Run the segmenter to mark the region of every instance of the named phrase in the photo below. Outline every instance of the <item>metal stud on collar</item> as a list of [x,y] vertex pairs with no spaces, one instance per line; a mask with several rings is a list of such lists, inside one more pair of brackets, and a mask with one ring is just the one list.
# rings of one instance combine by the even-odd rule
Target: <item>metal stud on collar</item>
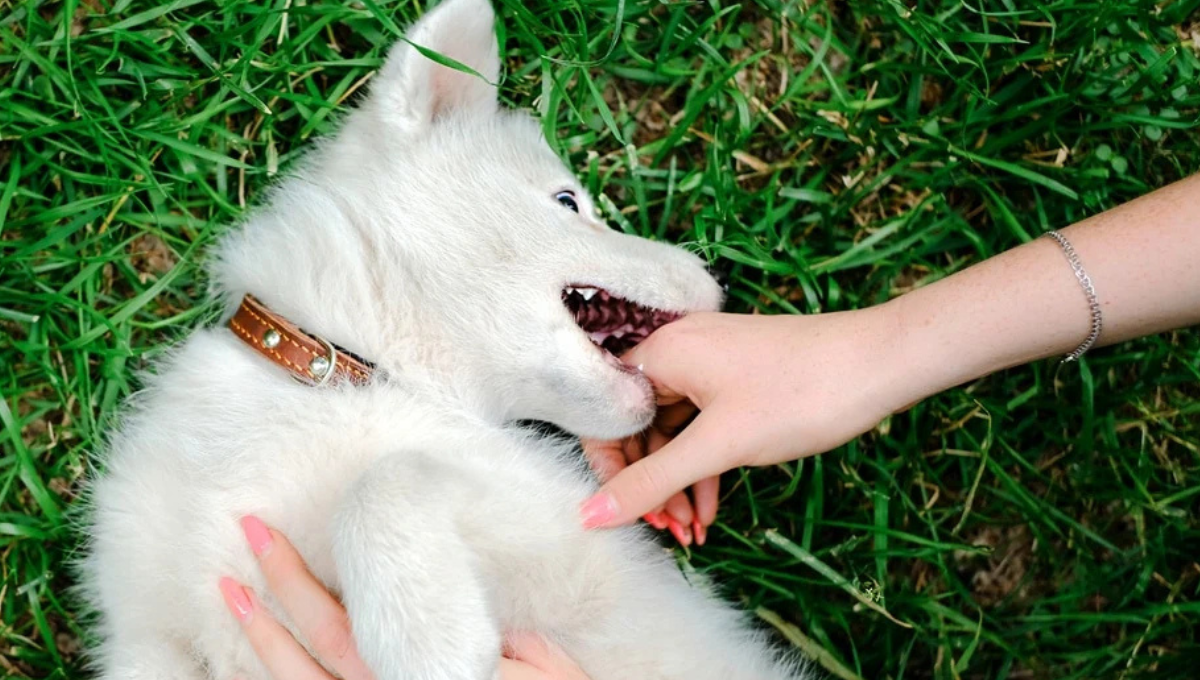
[[272,349],[278,346],[281,341],[281,335],[274,329],[268,329],[263,333],[261,341],[264,348]]
[[337,352],[334,346],[328,341],[323,338],[316,338],[328,349],[328,357],[322,356],[317,356],[312,359],[309,364],[309,370],[319,379],[315,384],[318,386],[322,386],[328,383],[336,371],[337,363]]

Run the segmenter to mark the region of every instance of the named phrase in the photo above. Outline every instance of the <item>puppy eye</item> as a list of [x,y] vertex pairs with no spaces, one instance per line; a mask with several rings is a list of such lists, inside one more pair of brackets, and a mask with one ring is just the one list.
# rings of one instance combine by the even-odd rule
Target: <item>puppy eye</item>
[[580,213],[580,208],[575,196],[574,192],[568,191],[562,191],[556,194],[555,199],[562,205],[576,213]]

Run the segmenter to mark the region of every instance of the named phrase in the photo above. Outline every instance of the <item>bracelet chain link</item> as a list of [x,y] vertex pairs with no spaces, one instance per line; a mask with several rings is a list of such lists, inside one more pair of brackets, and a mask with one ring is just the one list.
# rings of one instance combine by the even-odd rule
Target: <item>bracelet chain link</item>
[[1063,363],[1068,363],[1076,361],[1093,346],[1100,336],[1103,326],[1103,317],[1100,305],[1092,279],[1086,272],[1078,255],[1071,243],[1061,234],[1057,231],[1051,230],[1045,234],[1059,244],[1083,290],[1086,296],[1091,316],[1090,332],[1086,339],[1063,359]]

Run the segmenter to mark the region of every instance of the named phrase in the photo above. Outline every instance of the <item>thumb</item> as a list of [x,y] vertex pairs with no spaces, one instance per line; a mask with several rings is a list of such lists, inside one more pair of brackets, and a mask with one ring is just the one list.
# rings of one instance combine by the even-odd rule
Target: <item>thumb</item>
[[703,359],[707,357],[706,353],[693,351],[685,340],[680,340],[680,333],[671,327],[684,322],[676,321],[661,328],[619,357],[627,365],[637,367],[653,386],[659,405],[666,405],[688,400],[701,407],[707,404],[701,393],[708,374],[704,369]]
[[738,455],[735,442],[727,438],[728,429],[714,408],[704,411],[670,443],[619,472],[580,507],[584,528],[614,527],[626,524],[664,504],[670,497],[702,479],[713,477],[735,466]]

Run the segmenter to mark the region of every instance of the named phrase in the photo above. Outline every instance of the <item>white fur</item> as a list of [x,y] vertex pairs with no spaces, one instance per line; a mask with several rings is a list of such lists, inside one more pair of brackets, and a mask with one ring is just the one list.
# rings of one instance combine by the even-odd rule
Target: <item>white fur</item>
[[[436,64],[401,42],[375,79],[370,97],[248,221],[221,242],[213,276],[229,312],[247,291],[303,327],[375,361],[383,378],[365,386],[304,387],[251,351],[222,326],[198,331],[174,351],[131,404],[92,488],[91,543],[83,572],[84,589],[101,614],[97,664],[107,680],[255,680],[267,677],[217,592],[217,578],[226,574],[249,584],[275,609],[236,520],[253,512],[294,541],[316,575],[344,598],[361,654],[380,680],[486,680],[495,677],[502,630],[536,630],[557,640],[597,680],[799,678],[733,610],[688,583],[648,534],[636,529],[584,532],[576,508],[595,487],[573,443],[534,435],[512,424],[520,419],[547,420],[578,436],[615,437],[639,431],[655,408],[646,379],[615,369],[572,322],[559,297],[564,284],[591,284],[655,308],[682,311],[717,309],[721,293],[696,258],[680,250],[608,230],[593,218],[582,190],[541,139],[538,125],[526,115],[497,109],[493,84]],[[411,40],[466,64],[494,83],[500,70],[491,9],[486,0],[447,0],[411,29]],[[553,200],[562,188],[580,194],[585,214],[576,215]]]

